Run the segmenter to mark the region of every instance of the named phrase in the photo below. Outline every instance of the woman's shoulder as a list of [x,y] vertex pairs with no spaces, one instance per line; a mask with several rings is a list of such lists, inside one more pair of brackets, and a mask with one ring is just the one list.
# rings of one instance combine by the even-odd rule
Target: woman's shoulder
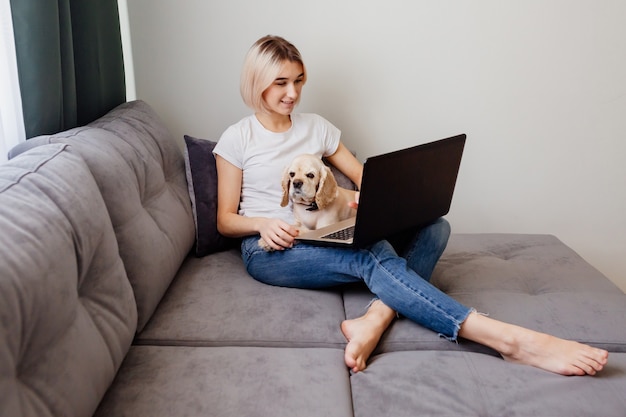
[[300,113],[296,116],[301,120],[295,119],[294,121],[294,125],[297,125],[306,130],[312,132],[320,132],[324,135],[329,134],[334,137],[334,136],[339,137],[340,135],[340,130],[331,122],[324,117],[318,114],[314,113]]
[[254,129],[254,115],[250,116],[246,116],[235,123],[227,127],[222,134],[220,141],[224,139],[231,140],[239,140],[247,138],[251,133]]
[[228,127],[227,130],[239,130],[244,129],[249,130],[253,125],[256,119],[257,118],[253,115],[248,115],[239,120]]
[[293,123],[310,127],[322,127],[326,128],[329,126],[334,126],[332,123],[322,116],[318,114],[314,113],[299,113],[295,114],[292,114],[292,120],[295,122]]
[[291,116],[304,121],[321,122],[328,122],[324,117],[316,113],[295,113]]

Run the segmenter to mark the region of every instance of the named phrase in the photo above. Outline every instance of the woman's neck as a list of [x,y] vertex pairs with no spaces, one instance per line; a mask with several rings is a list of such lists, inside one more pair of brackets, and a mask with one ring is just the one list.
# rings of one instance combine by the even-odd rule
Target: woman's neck
[[292,123],[290,115],[269,114],[257,112],[255,115],[257,119],[263,126],[266,129],[273,132],[280,133],[287,131],[291,128]]

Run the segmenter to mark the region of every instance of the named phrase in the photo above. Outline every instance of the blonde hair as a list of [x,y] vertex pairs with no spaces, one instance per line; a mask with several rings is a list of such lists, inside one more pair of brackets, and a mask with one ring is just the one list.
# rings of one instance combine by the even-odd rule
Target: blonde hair
[[241,74],[240,87],[241,95],[245,104],[249,107],[256,111],[265,113],[269,112],[266,104],[262,96],[264,91],[270,86],[279,75],[282,65],[285,61],[296,62],[302,65],[304,75],[302,80],[303,84],[306,82],[307,75],[305,67],[300,53],[296,47],[282,37],[268,35],[261,38],[253,44],[246,56]]

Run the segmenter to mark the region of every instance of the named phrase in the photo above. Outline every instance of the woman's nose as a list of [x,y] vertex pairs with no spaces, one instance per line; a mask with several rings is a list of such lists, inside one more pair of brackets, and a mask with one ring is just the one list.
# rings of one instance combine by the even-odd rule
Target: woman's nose
[[289,83],[287,89],[287,93],[290,97],[294,98],[298,95],[297,90],[294,83]]

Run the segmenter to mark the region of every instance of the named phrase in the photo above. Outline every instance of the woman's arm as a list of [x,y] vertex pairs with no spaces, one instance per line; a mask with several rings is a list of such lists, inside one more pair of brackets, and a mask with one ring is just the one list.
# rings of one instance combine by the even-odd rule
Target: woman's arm
[[218,180],[217,229],[222,235],[230,237],[240,237],[258,234],[275,250],[291,247],[298,232],[296,228],[279,219],[275,219],[259,217],[246,217],[238,214],[238,210],[242,185],[242,172],[243,171],[216,154],[216,161]]
[[354,182],[360,190],[363,171],[363,166],[345,146],[341,142],[335,153],[327,158],[329,162],[343,173]]

